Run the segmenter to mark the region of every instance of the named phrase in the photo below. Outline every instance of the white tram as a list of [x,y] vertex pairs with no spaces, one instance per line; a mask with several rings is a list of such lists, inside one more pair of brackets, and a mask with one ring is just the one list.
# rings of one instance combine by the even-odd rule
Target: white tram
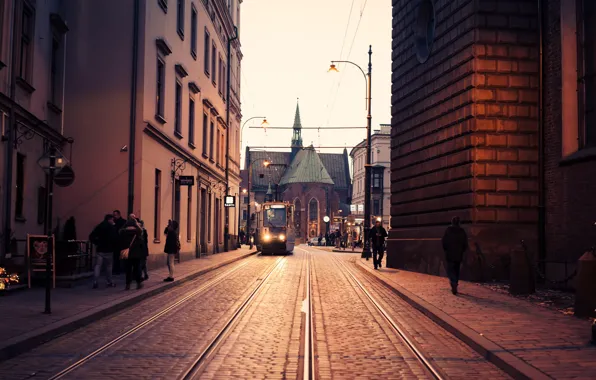
[[291,203],[275,201],[273,202],[266,202],[262,204],[258,216],[257,226],[258,230],[257,243],[257,249],[263,254],[292,254],[294,249],[296,237],[294,226],[294,207]]

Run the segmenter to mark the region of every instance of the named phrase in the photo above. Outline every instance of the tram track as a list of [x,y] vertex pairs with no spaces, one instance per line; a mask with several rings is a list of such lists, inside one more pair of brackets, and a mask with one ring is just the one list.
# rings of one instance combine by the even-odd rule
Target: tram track
[[336,264],[347,276],[355,285],[366,298],[377,312],[381,319],[386,321],[389,326],[414,356],[421,366],[429,378],[440,380],[444,380],[449,378],[443,372],[423,350],[419,346],[409,334],[391,317],[390,313],[386,311],[378,300],[366,288],[342,259],[334,256],[333,259]]
[[[117,336],[77,361],[48,378],[48,380],[56,380],[64,378],[93,361],[94,359],[103,354],[111,348],[129,338],[190,301],[196,297],[209,291],[249,264],[250,262],[247,260],[222,273],[203,283],[197,288],[187,293],[170,305],[166,307],[146,318],[141,322],[129,328]],[[277,266],[280,260],[277,260],[272,266],[271,264],[265,273],[270,274]]]

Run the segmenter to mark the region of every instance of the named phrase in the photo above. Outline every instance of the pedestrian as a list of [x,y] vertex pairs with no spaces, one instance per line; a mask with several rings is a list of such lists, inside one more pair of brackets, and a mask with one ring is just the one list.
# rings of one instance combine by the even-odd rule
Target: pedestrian
[[149,254],[148,241],[148,233],[144,225],[144,221],[137,218],[137,221],[142,229],[143,244],[142,247],[143,251],[143,255],[141,261],[141,270],[142,280],[145,281],[149,279],[147,268],[147,262]]
[[321,246],[322,244],[322,242],[323,236],[321,232],[318,237],[318,246]]
[[239,241],[240,243],[238,244],[242,245],[244,241],[245,237],[245,235],[244,230],[241,230],[239,234]]
[[466,232],[460,225],[460,217],[453,217],[451,224],[446,230],[442,239],[442,246],[445,253],[446,263],[446,268],[453,295],[457,295],[461,263],[463,259],[463,254],[468,248],[468,238]]
[[169,221],[166,231],[166,240],[165,244],[164,251],[167,255],[167,264],[169,272],[169,276],[163,282],[170,282],[174,281],[174,269],[175,257],[179,252],[180,248],[180,244],[178,230],[178,222],[174,220]]
[[354,247],[353,236],[351,232],[348,232],[347,235],[347,246],[352,248],[352,252],[354,252]]
[[[117,246],[113,254],[113,274],[119,275],[123,266],[120,257],[120,250],[118,246]],[[124,226],[126,224],[126,220],[122,218],[120,210],[114,210],[112,214],[114,218],[114,222],[116,231],[120,231]]]
[[129,290],[133,277],[137,285],[137,289],[141,289],[143,286],[141,279],[141,275],[140,266],[143,255],[143,231],[132,213],[127,220],[123,228],[119,232],[121,240],[121,258],[123,262],[126,275],[126,285],[125,290]]
[[94,274],[93,289],[98,289],[98,280],[104,263],[105,264],[106,270],[106,279],[108,288],[116,286],[112,279],[113,253],[118,246],[119,238],[114,222],[114,218],[112,214],[106,214],[102,222],[95,227],[89,236],[89,241],[96,245],[96,263],[94,269]]
[[373,254],[373,261],[375,270],[382,267],[382,262],[384,254],[385,240],[388,235],[386,230],[382,226],[380,220],[377,220],[374,227],[372,229],[370,234],[371,246]]

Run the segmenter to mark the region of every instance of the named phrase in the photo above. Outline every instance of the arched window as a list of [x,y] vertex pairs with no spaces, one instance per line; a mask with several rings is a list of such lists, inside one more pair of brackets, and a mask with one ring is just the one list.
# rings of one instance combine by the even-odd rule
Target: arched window
[[296,235],[296,237],[301,237],[301,212],[302,208],[301,205],[301,201],[297,198],[296,197],[294,204],[294,220]]
[[319,227],[318,229],[319,221],[319,204],[318,199],[312,198],[309,203],[309,211],[308,209],[309,215],[309,236],[310,238],[318,236],[319,232]]

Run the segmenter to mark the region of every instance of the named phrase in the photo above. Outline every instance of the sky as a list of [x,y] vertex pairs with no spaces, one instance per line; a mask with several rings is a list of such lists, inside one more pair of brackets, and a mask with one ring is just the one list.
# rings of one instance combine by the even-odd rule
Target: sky
[[[366,82],[358,68],[348,64],[338,64],[339,73],[328,73],[330,60],[351,60],[367,72],[369,45],[372,45],[372,129],[379,129],[379,124],[390,124],[391,46],[391,0],[244,0],[241,7],[240,38],[243,55],[241,77],[241,95],[243,122],[254,116],[266,116],[271,127],[289,127],[293,125],[296,103],[299,98],[302,127],[320,127],[320,130],[302,130],[303,144],[307,146],[312,144],[322,152],[341,152],[345,146],[351,148],[366,137],[366,129],[325,129],[325,127],[366,127]],[[288,151],[293,130],[249,129],[260,124],[262,120],[256,119],[246,123],[243,134],[243,160],[245,146],[286,146]],[[326,146],[342,147],[338,149],[322,149]]]

